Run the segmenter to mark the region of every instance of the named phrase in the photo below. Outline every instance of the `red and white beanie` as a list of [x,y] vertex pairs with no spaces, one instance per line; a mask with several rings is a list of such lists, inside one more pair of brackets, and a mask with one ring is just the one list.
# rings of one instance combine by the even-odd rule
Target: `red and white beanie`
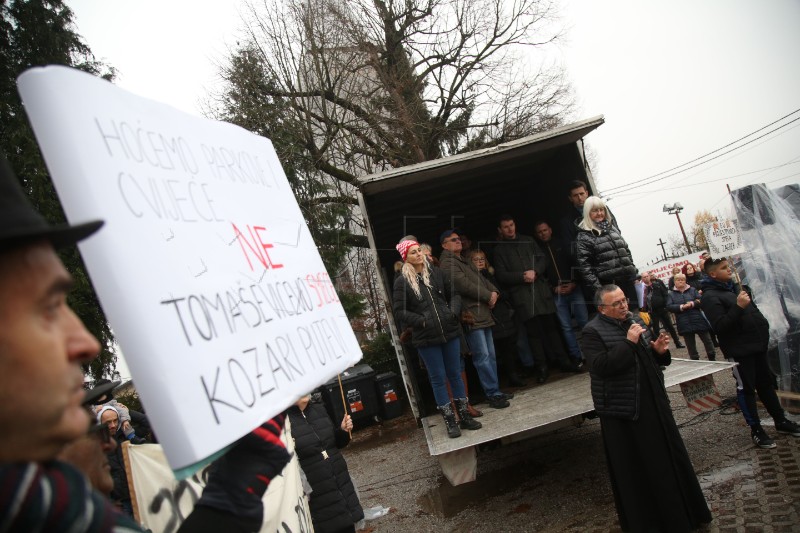
[[399,242],[396,246],[397,251],[399,252],[403,261],[405,262],[407,255],[409,249],[413,246],[417,245],[418,247],[419,243],[413,240],[406,240]]

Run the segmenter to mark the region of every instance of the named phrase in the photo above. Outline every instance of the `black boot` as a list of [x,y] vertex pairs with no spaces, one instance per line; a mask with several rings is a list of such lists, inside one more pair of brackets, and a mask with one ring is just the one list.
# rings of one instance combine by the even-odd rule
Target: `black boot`
[[549,371],[547,366],[548,365],[544,364],[537,367],[537,383],[542,384],[546,382],[549,376]]
[[449,403],[444,405],[436,407],[442,414],[446,427],[447,433],[450,438],[455,438],[460,436],[461,432],[455,419],[455,415],[452,407]]
[[474,430],[479,429],[483,426],[481,423],[473,419],[468,410],[468,398],[460,398],[454,400],[460,418],[460,422],[459,424],[461,429]]

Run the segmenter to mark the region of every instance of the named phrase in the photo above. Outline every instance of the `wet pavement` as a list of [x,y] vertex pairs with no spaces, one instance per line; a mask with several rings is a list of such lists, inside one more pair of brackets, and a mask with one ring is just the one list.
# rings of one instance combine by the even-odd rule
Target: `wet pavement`
[[[344,451],[364,507],[383,506],[391,509],[387,515],[368,522],[366,531],[509,532],[521,531],[620,532],[609,484],[598,420],[587,420],[583,425],[500,447],[485,446],[478,453],[478,481],[453,488],[442,476],[436,460],[429,456],[423,434],[408,411],[403,417],[360,430]],[[674,413],[714,519],[702,532],[800,532],[800,438],[777,434],[764,412],[763,425],[779,446],[766,451],[753,446],[742,418],[733,405],[732,379],[717,379],[720,392],[727,401],[722,409],[698,416],[686,407],[676,386],[668,390]],[[493,409],[486,409],[486,416],[492,416]]]

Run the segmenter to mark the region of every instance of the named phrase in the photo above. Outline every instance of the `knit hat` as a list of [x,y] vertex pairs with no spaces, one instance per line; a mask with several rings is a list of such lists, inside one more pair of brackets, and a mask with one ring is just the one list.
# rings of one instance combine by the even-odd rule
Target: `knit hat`
[[107,405],[98,411],[96,416],[98,422],[102,423],[102,414],[108,411],[112,411],[117,414],[118,418],[119,418],[119,413],[116,408],[112,407],[114,406]]
[[405,261],[409,249],[413,246],[419,246],[419,243],[413,240],[406,240],[399,242],[396,246],[397,251],[399,252],[401,256],[403,261]]

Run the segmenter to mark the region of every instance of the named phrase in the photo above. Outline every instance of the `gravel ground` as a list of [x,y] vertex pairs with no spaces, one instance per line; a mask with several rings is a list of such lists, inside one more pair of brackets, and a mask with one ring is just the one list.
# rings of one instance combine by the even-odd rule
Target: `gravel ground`
[[[565,428],[552,433],[496,448],[478,450],[478,481],[457,487],[451,487],[441,474],[437,460],[429,455],[424,436],[408,410],[402,417],[357,431],[350,446],[344,450],[351,474],[359,490],[363,508],[381,506],[391,509],[387,515],[367,522],[365,531],[436,532],[619,531],[604,456],[598,420],[587,420],[579,427]],[[709,500],[713,500],[711,487],[718,472],[725,472],[746,460],[754,451],[743,418],[734,406],[735,384],[729,370],[713,374],[724,403],[719,410],[697,415],[687,407],[678,386],[668,389],[674,416]],[[798,446],[791,437],[774,435],[779,446]],[[686,350],[672,350],[675,357],[686,357]],[[765,427],[769,430],[770,418],[762,411]],[[485,416],[490,417],[493,410],[485,408]]]

